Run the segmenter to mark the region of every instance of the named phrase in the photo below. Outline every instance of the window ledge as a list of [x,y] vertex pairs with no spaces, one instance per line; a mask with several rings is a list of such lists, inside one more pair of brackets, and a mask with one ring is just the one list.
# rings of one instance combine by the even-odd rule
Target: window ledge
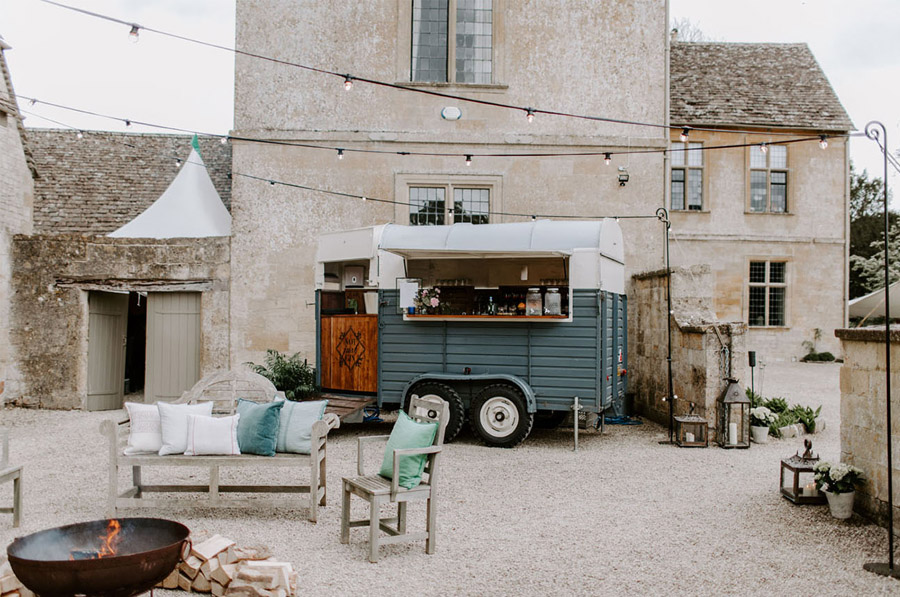
[[745,210],[744,215],[760,215],[783,216],[793,216],[796,214],[792,212],[771,212],[767,211],[763,212],[760,212]]
[[670,216],[672,214],[708,214],[712,212],[708,209],[695,210],[679,209],[669,209]]
[[424,88],[445,90],[448,92],[456,90],[464,91],[502,92],[508,90],[508,85],[504,84],[463,83],[451,82],[435,82],[413,81],[398,81],[393,84],[400,86],[415,88]]
[[753,330],[776,331],[788,331],[791,329],[790,326],[754,326],[748,324],[748,331]]

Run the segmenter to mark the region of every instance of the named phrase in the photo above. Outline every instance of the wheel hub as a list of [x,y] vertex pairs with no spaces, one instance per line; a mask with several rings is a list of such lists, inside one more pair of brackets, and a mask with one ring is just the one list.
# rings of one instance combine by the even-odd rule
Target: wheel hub
[[502,396],[494,396],[485,401],[480,410],[480,418],[482,423],[482,427],[492,435],[499,438],[507,436],[514,432],[518,425],[519,415],[515,404],[507,398]]

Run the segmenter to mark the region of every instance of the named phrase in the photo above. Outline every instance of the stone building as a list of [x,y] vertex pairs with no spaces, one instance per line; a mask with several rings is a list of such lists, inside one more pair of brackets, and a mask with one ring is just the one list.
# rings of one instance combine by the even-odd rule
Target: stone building
[[12,284],[12,239],[15,234],[29,234],[32,229],[32,213],[34,165],[25,140],[25,131],[19,111],[4,53],[9,47],[0,36],[0,402],[7,396],[18,394],[22,383],[22,375],[10,346],[10,334],[12,326],[10,315],[10,302],[14,292]]
[[[35,156],[34,233],[15,236],[11,258],[13,294],[9,302],[13,324],[9,342],[22,377],[17,389],[7,397],[19,404],[52,408],[116,409],[124,390],[143,390],[147,399],[176,397],[202,374],[228,365],[228,302],[230,279],[230,240],[227,236],[196,239],[145,239],[109,238],[105,235],[133,219],[158,198],[176,175],[179,164],[190,152],[190,138],[183,136],[40,130],[29,130],[27,141]],[[214,183],[226,204],[230,201],[230,147],[207,139],[200,145]]]
[[[720,320],[747,323],[746,347],[766,359],[791,359],[807,354],[802,342],[813,341],[817,327],[822,332],[817,351],[841,352],[832,331],[845,325],[848,272],[847,256],[849,237],[849,144],[846,135],[854,127],[806,44],[672,43],[671,50],[671,125],[690,128],[686,150],[732,145],[749,145],[728,150],[671,152],[669,209],[672,223],[672,265],[681,266],[709,263],[715,278],[713,310]],[[676,128],[671,137],[673,149],[685,147]],[[820,135],[824,136],[828,148],[821,149]]]

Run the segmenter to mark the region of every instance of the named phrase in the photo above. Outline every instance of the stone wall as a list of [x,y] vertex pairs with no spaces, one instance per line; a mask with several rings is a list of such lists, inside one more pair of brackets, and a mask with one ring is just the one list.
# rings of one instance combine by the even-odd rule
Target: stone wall
[[21,373],[14,363],[10,349],[10,333],[11,329],[9,305],[13,294],[11,265],[12,237],[16,234],[29,234],[32,229],[33,184],[23,139],[21,123],[4,54],[8,47],[0,38],[0,402],[19,391],[22,383]]
[[[841,341],[844,358],[840,373],[841,403],[840,411],[841,429],[841,461],[857,466],[865,472],[866,480],[857,492],[854,508],[860,513],[872,518],[882,525],[887,521],[887,495],[886,378],[886,356],[883,327],[839,329],[834,333]],[[892,392],[891,407],[892,411],[891,438],[893,446],[893,481],[894,527],[896,532],[900,532],[900,456],[896,448],[900,441],[900,341],[900,329],[894,327],[890,333],[891,383]]]
[[[741,379],[744,375],[746,357],[744,324],[717,321],[711,309],[713,280],[709,265],[673,269],[671,284],[673,317],[671,328],[673,392],[676,397],[674,415],[688,414],[691,401],[695,404],[695,412],[709,421],[711,442],[716,436],[716,402],[725,389],[730,364],[732,377]],[[629,390],[634,394],[636,410],[641,414],[664,425],[669,424],[669,404],[662,399],[668,395],[666,271],[657,271],[633,276],[632,292],[629,298]]]
[[229,365],[228,318],[230,275],[230,238],[156,240],[55,235],[51,236],[18,236],[14,239],[13,262],[13,284],[16,289],[11,308],[13,357],[23,374],[23,383],[10,398],[23,405],[47,408],[70,409],[82,407],[87,391],[88,290],[122,290],[156,292],[201,290],[201,375]]

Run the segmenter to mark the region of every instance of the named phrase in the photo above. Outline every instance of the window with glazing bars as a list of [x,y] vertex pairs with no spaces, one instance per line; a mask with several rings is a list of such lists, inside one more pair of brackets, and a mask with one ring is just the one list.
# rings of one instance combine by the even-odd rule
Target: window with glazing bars
[[[490,188],[426,186],[411,186],[409,190],[409,201],[410,225],[439,225],[468,222],[475,224],[485,224],[489,222],[490,200]],[[452,205],[445,201],[448,191],[452,193],[453,199]]]
[[672,142],[671,147],[671,210],[693,210],[698,211],[703,209],[702,189],[703,185],[703,158],[702,143],[694,143]]
[[433,82],[492,83],[492,54],[493,32],[492,0],[413,0],[412,23],[411,76],[412,81]]
[[787,147],[783,145],[750,147],[750,212],[787,213],[786,201],[787,195]]
[[751,261],[749,273],[749,287],[748,326],[785,326],[786,276],[786,263],[775,261]]

